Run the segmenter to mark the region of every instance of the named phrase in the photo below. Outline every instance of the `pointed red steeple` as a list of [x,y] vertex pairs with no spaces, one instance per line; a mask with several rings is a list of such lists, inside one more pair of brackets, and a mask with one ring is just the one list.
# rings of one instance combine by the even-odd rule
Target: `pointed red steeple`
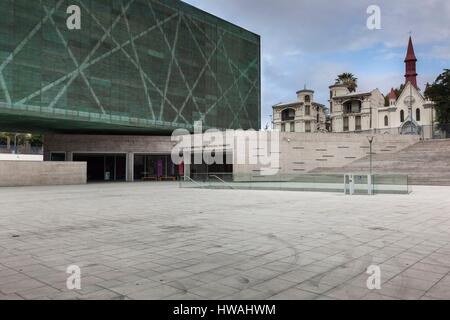
[[412,39],[410,36],[409,39],[407,54],[405,60],[405,62],[415,60],[413,61],[417,61],[417,58],[416,58],[413,44]]
[[406,85],[409,81],[414,87],[418,88],[417,85],[417,78],[416,65],[417,59],[415,55],[412,39],[410,36],[409,41],[407,53],[405,60],[406,73],[405,74],[406,81],[405,83]]

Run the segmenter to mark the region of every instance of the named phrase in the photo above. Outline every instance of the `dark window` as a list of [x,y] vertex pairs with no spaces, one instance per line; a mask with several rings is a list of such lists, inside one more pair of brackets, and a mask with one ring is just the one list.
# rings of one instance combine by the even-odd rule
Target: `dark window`
[[345,103],[344,104],[344,113],[361,113],[362,108],[362,104],[361,101],[357,100],[352,100]]
[[356,116],[355,119],[355,130],[357,131],[361,131],[362,128],[361,123],[361,116]]
[[311,114],[310,107],[311,106],[305,106],[305,115],[308,116]]
[[296,123],[292,122],[290,124],[290,132],[295,132],[295,124]]
[[419,108],[417,108],[416,111],[416,121],[421,121],[421,112]]
[[389,126],[389,121],[388,116],[385,116],[384,119],[384,124],[386,127]]
[[294,120],[295,118],[295,110],[293,109],[286,109],[282,111],[282,121],[287,121]]
[[175,178],[179,176],[180,169],[178,165],[174,164],[172,161],[171,156],[167,155],[134,155],[134,180],[158,180],[162,178],[168,178],[170,177]]
[[75,162],[79,161],[87,163],[87,177],[88,181],[126,181],[126,155],[122,154],[118,155],[108,154],[74,154],[73,159]]
[[405,120],[405,114],[404,110],[401,110],[400,115],[400,122],[402,122],[402,124]]
[[286,127],[285,123],[282,123],[281,126],[281,132],[285,132],[286,131]]
[[305,102],[307,103],[311,102],[311,97],[308,95],[306,95],[305,98]]
[[347,132],[348,130],[349,132],[349,119],[348,117],[344,117],[343,120],[343,131]]
[[311,123],[310,121],[306,121],[305,124],[305,132],[310,133],[311,131]]
[[66,155],[63,151],[62,153],[51,153],[50,161],[51,159],[51,161],[55,161],[59,162],[66,161]]

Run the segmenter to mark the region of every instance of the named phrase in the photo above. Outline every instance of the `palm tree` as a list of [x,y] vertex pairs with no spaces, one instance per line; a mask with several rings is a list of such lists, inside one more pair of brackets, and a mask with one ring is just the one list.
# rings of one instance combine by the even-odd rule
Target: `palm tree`
[[0,132],[0,143],[1,145],[5,145],[8,150],[10,149],[12,139],[13,135],[9,133],[4,132]]
[[351,73],[343,73],[337,76],[339,77],[335,80],[336,82],[336,84],[342,84],[347,86],[350,92],[355,92],[358,86],[357,81],[359,80]]

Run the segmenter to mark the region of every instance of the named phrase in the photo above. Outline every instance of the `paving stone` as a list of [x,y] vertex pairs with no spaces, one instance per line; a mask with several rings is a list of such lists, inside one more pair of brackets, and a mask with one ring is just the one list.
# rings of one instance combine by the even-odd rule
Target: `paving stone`
[[256,290],[247,288],[235,293],[228,296],[223,297],[224,300],[263,300],[268,299],[271,295],[271,294],[267,292],[263,292]]
[[[118,183],[80,186],[36,187],[26,188],[26,202],[23,197],[25,188],[4,188],[0,194],[0,224],[5,232],[0,232],[0,299],[243,299],[360,299],[450,299],[450,244],[446,230],[450,230],[450,218],[445,214],[450,206],[449,187],[414,187],[411,195],[380,195],[376,197],[345,197],[339,194],[327,193],[179,189],[177,184],[167,183],[122,184]],[[382,271],[382,290],[367,292],[365,271],[369,265],[379,265]],[[74,264],[82,268],[82,291],[67,291],[67,267]],[[20,239],[10,239],[10,232],[21,234]]]
[[427,296],[439,299],[448,300],[450,296],[450,284],[444,283],[439,283],[436,285],[428,291],[426,293]]
[[312,300],[318,297],[319,295],[317,294],[305,291],[296,288],[292,288],[287,290],[286,290],[279,293],[269,298],[269,300]]
[[224,298],[225,296],[229,296],[238,292],[240,290],[230,287],[217,283],[212,283],[206,285],[194,288],[189,291],[189,292],[202,297],[204,299],[210,299],[215,300]]
[[351,285],[342,285],[323,293],[327,296],[335,298],[341,300],[359,300],[361,299],[369,293],[370,293],[370,290],[366,288],[350,286]]
[[425,290],[419,290],[406,287],[402,287],[396,286],[389,284],[383,284],[381,290],[378,290],[380,294],[400,299],[405,300],[417,300],[421,298],[426,292]]

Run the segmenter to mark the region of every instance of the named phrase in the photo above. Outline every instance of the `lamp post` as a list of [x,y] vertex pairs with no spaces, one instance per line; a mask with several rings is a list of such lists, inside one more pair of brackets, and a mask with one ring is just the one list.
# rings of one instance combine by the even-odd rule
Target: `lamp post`
[[369,136],[371,137],[367,137],[370,145],[370,156],[369,154],[370,162],[370,173],[368,179],[369,195],[373,195],[373,188],[372,184],[373,172],[373,158],[372,160],[373,152],[373,148],[374,136]]
[[370,158],[370,175],[372,175],[373,169],[372,154],[374,153],[372,152],[373,148],[372,148],[373,146],[374,136],[369,136],[371,137],[367,137],[370,145],[370,156],[369,154]]

